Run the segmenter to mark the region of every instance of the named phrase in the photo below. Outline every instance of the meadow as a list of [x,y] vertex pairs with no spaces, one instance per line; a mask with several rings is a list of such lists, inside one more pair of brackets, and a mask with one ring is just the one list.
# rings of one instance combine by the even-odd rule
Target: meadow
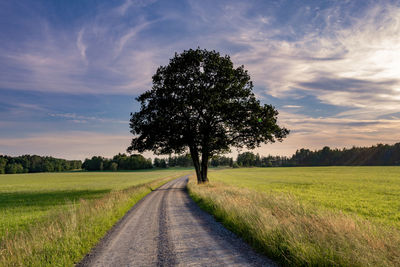
[[400,266],[400,167],[293,167],[291,168],[250,168],[228,169],[210,172],[210,183],[203,186],[196,186],[193,180],[189,185],[190,194],[203,208],[210,212],[227,227],[241,236],[260,251],[286,265],[351,266]]
[[0,175],[0,266],[70,266],[79,261],[118,220],[138,201],[153,189],[170,180],[191,172],[191,170],[178,168],[163,170],[150,170],[119,172],[73,172]]
[[279,193],[286,193],[291,195],[297,199],[308,203],[319,208],[359,215],[372,220],[376,220],[387,224],[397,226],[400,230],[400,167],[387,166],[383,167],[306,167],[284,168],[267,168],[227,169],[223,171],[215,172],[210,173],[210,180],[215,181],[226,182],[232,185],[254,189],[260,192]]

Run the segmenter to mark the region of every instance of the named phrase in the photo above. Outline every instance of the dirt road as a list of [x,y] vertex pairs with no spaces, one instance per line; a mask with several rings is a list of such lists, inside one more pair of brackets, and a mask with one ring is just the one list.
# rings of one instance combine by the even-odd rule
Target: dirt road
[[202,211],[190,198],[185,189],[188,178],[183,177],[168,183],[151,193],[133,207],[128,213],[107,235],[99,244],[78,266],[275,266],[272,262],[266,258],[257,254],[245,243],[214,220],[212,216]]

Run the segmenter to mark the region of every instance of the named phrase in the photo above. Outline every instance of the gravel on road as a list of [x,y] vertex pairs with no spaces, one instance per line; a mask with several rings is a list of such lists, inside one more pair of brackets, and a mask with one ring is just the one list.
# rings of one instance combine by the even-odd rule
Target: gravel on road
[[189,177],[185,176],[172,181],[155,190],[140,201],[115,225],[101,241],[77,266],[276,266],[271,260],[253,251],[250,247],[234,234],[226,229],[209,214],[201,210],[187,194],[186,186]]

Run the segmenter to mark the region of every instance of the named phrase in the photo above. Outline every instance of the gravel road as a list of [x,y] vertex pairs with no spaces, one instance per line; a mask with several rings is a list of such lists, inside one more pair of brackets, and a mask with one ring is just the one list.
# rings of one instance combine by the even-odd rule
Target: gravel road
[[211,216],[200,209],[189,197],[185,188],[189,177],[185,176],[172,181],[155,190],[144,198],[131,209],[120,222],[116,224],[113,228],[103,239],[77,266],[276,266],[272,261],[254,252],[250,247],[220,224]]

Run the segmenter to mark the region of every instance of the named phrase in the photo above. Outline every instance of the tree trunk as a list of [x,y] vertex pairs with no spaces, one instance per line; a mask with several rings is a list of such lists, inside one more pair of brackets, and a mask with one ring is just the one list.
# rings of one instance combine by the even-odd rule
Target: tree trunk
[[191,155],[195,169],[197,178],[198,184],[205,183],[209,181],[207,176],[208,170],[208,161],[209,157],[208,153],[202,153],[202,159],[200,163],[200,159],[199,154],[196,147],[189,147]]
[[200,164],[198,152],[195,148],[190,147],[190,151],[192,160],[195,168],[198,184],[202,183],[202,176]]
[[207,178],[208,168],[208,162],[209,156],[208,158],[208,153],[202,153],[201,170],[201,183],[205,183],[208,182],[208,176]]

